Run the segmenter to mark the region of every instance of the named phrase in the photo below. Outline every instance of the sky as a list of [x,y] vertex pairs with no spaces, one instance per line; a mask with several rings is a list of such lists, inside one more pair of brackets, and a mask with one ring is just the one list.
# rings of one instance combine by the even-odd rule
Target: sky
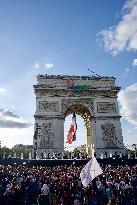
[[[94,72],[102,76],[112,76],[116,77],[116,84],[122,88],[118,96],[119,108],[122,116],[121,121],[122,131],[125,145],[129,145],[137,143],[137,53],[137,0],[58,0],[0,0],[0,138],[2,146],[6,146],[11,147],[15,144],[32,144],[33,137],[35,106],[36,101],[34,93],[33,86],[36,82],[36,75],[40,74],[81,75],[93,75],[87,68],[91,68]],[[77,116],[78,129],[77,132],[77,140],[72,146],[74,147],[79,144],[86,143],[85,130],[82,117]],[[65,121],[65,138],[71,119],[71,117],[67,117]]]

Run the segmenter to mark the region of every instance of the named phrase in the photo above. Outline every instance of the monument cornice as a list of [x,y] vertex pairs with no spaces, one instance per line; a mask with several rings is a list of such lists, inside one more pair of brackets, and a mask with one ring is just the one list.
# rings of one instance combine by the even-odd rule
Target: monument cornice
[[106,79],[106,80],[110,79],[114,79],[115,81],[116,78],[112,76],[81,76],[67,75],[50,75],[46,74],[46,75],[39,74],[37,77],[37,78],[42,79],[65,79],[65,80],[69,78],[78,79],[98,79],[96,80],[102,79]]
[[[62,87],[56,86],[49,86],[42,84],[38,84],[40,85],[33,85],[34,89],[34,90],[38,90],[51,91],[67,91],[65,90],[70,91],[74,90],[72,89],[74,88],[69,88],[65,86],[60,86]],[[112,87],[106,87],[108,86],[104,87],[92,87],[91,85],[91,89],[89,86],[87,90],[86,89],[84,90],[80,90],[81,92],[84,91],[91,91],[89,90],[94,91],[118,91],[122,88],[118,86]]]
[[110,116],[106,115],[102,115],[104,116],[95,116],[94,118],[95,120],[98,119],[104,120],[112,118],[115,119],[119,119],[123,116],[118,115],[114,116],[116,115],[108,115]]
[[37,119],[47,120],[56,119],[63,119],[63,120],[66,118],[62,115],[52,115],[54,116],[50,115],[45,115],[38,114],[34,115],[34,118]]
[[120,91],[117,89],[96,89],[82,90],[76,93],[71,89],[61,88],[62,89],[56,88],[51,88],[53,89],[47,88],[36,88],[35,90],[34,88],[36,95],[41,96],[58,97],[78,97],[82,96],[87,97],[85,96],[90,97],[98,97],[96,96],[105,97],[117,97],[117,93]]

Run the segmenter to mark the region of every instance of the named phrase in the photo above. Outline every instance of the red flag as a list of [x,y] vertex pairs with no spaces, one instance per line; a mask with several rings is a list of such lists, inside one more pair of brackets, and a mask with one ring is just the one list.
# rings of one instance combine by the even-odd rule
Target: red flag
[[72,122],[72,123],[74,126],[74,133],[72,141],[75,141],[76,139],[76,134],[77,126],[76,121],[76,117],[75,113],[73,113]]
[[68,132],[67,138],[67,142],[65,143],[71,144],[73,139],[74,133],[75,133],[74,124],[71,124],[70,128]]

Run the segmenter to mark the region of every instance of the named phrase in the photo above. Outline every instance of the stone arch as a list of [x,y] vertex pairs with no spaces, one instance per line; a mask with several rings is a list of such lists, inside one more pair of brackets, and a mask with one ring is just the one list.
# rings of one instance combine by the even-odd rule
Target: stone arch
[[62,114],[63,114],[65,118],[67,113],[67,115],[72,113],[72,111],[77,112],[77,114],[81,115],[84,120],[86,126],[89,125],[91,117],[93,116],[94,107],[93,102],[91,99],[84,99],[78,98],[80,99],[72,99],[62,100]]
[[80,103],[76,103],[72,105],[71,105],[68,107],[66,109],[63,114],[64,116],[65,117],[66,117],[70,114],[74,113],[79,115],[83,118],[86,128],[90,126],[91,114],[89,109],[84,105]]
[[[64,151],[64,119],[66,116],[74,111],[76,113],[81,115],[84,119],[86,125],[88,138],[89,139],[88,144],[90,145],[92,140],[94,145],[94,149],[98,157],[100,156],[100,153],[111,152],[123,152],[124,147],[119,113],[117,102],[117,95],[120,89],[119,87],[115,85],[115,77],[87,76],[78,76],[56,75],[37,75],[37,85],[34,85],[34,89],[36,97],[36,111],[34,116],[35,120],[33,143],[35,151],[39,152],[41,155],[44,151],[48,152],[52,155],[54,151],[60,153]],[[109,135],[112,135],[113,140],[111,142],[112,146],[108,146]],[[103,124],[109,120],[110,124]],[[119,143],[115,144],[115,139]]]
[[89,98],[84,98],[86,99],[80,98],[73,98],[75,99],[71,98],[73,99],[66,99],[64,100],[63,98],[62,103],[62,114],[64,114],[66,109],[71,106],[80,105],[84,107],[86,108],[84,109],[88,109],[91,116],[93,116],[94,107],[93,102],[93,100]]

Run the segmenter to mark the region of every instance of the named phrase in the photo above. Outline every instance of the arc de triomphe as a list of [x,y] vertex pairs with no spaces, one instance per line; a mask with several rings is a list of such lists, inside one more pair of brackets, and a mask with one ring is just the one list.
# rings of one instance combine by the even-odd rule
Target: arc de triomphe
[[34,147],[34,151],[41,159],[45,152],[47,157],[53,157],[53,152],[59,154],[64,151],[64,121],[66,116],[74,112],[82,116],[84,120],[87,131],[87,150],[91,155],[93,148],[98,158],[102,152],[102,154],[109,153],[115,154],[117,151],[117,154],[124,152],[124,147],[121,127],[120,118],[117,100],[117,95],[121,87],[115,86],[115,77],[101,77],[77,76],[55,75],[37,75],[37,85],[34,85],[34,89],[36,97],[36,111],[34,117],[35,118],[34,135],[33,143]]

